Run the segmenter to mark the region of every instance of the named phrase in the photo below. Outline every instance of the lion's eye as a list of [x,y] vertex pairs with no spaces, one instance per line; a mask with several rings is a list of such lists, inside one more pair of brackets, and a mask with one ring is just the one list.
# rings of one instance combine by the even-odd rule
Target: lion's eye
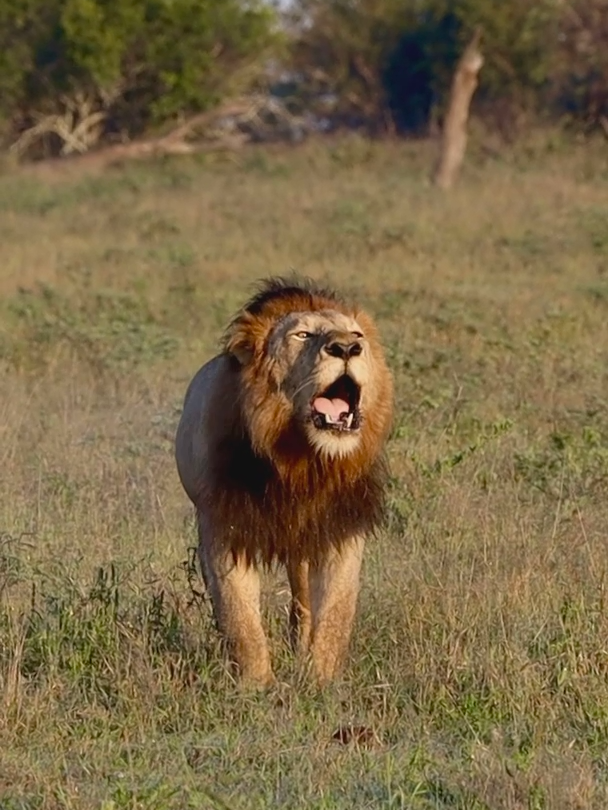
[[295,337],[300,340],[305,340],[309,339],[313,336],[311,332],[305,331],[298,331],[300,332],[294,333],[294,337]]
[[360,339],[364,337],[363,333],[362,333],[358,331],[354,331],[350,333],[355,337],[355,338]]

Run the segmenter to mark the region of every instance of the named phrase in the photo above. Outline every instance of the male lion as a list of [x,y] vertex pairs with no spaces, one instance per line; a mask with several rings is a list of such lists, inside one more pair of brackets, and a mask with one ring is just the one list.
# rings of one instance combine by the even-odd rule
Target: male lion
[[301,655],[310,650],[313,672],[321,684],[337,676],[348,649],[357,600],[364,538],[382,518],[386,472],[383,451],[392,416],[392,381],[373,321],[363,312],[346,304],[337,294],[306,282],[274,278],[262,282],[259,292],[238,313],[226,331],[222,352],[201,368],[188,387],[176,438],[176,461],[181,482],[197,510],[200,558],[205,582],[212,599],[216,621],[246,682],[265,686],[274,680],[267,641],[261,622],[258,566],[278,561],[286,566],[292,593],[291,623],[294,643]]

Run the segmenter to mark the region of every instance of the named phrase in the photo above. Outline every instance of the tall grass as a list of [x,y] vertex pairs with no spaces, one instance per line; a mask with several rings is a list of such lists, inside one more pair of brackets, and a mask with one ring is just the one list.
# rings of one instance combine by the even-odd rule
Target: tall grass
[[[480,810],[604,808],[608,799],[608,615],[605,602],[608,465],[608,156],[603,143],[540,143],[491,159],[479,153],[453,193],[442,197],[426,180],[432,155],[427,144],[373,144],[350,138],[291,151],[251,150],[233,159],[182,160],[124,167],[93,176],[8,174],[0,178],[0,366],[0,806],[2,810],[246,808],[428,808]],[[195,539],[192,514],[173,467],[172,438],[188,378],[215,351],[221,328],[256,278],[294,267],[356,296],[378,320],[396,381],[398,413],[389,448],[392,473],[388,526],[367,550],[358,623],[344,681],[323,693],[297,680],[286,638],[287,590],[282,574],[266,579],[265,609],[281,686],[265,695],[242,693],[224,665],[192,554]]]

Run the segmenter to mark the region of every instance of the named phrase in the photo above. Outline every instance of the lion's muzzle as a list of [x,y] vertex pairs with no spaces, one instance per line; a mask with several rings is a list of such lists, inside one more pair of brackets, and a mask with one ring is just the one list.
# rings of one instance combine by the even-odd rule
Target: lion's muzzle
[[328,335],[327,341],[323,347],[323,351],[330,356],[348,361],[350,358],[361,355],[363,351],[363,346],[354,333],[334,331]]

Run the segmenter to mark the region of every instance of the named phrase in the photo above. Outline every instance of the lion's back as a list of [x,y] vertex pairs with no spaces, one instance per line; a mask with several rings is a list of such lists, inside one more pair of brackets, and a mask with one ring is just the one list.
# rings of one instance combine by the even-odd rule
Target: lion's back
[[201,480],[210,469],[210,461],[215,449],[234,429],[234,424],[238,411],[238,373],[234,368],[229,357],[223,354],[215,357],[201,367],[191,381],[186,392],[183,408],[176,434],[175,447],[175,455],[179,476],[183,486],[190,499],[195,503],[200,488]]

